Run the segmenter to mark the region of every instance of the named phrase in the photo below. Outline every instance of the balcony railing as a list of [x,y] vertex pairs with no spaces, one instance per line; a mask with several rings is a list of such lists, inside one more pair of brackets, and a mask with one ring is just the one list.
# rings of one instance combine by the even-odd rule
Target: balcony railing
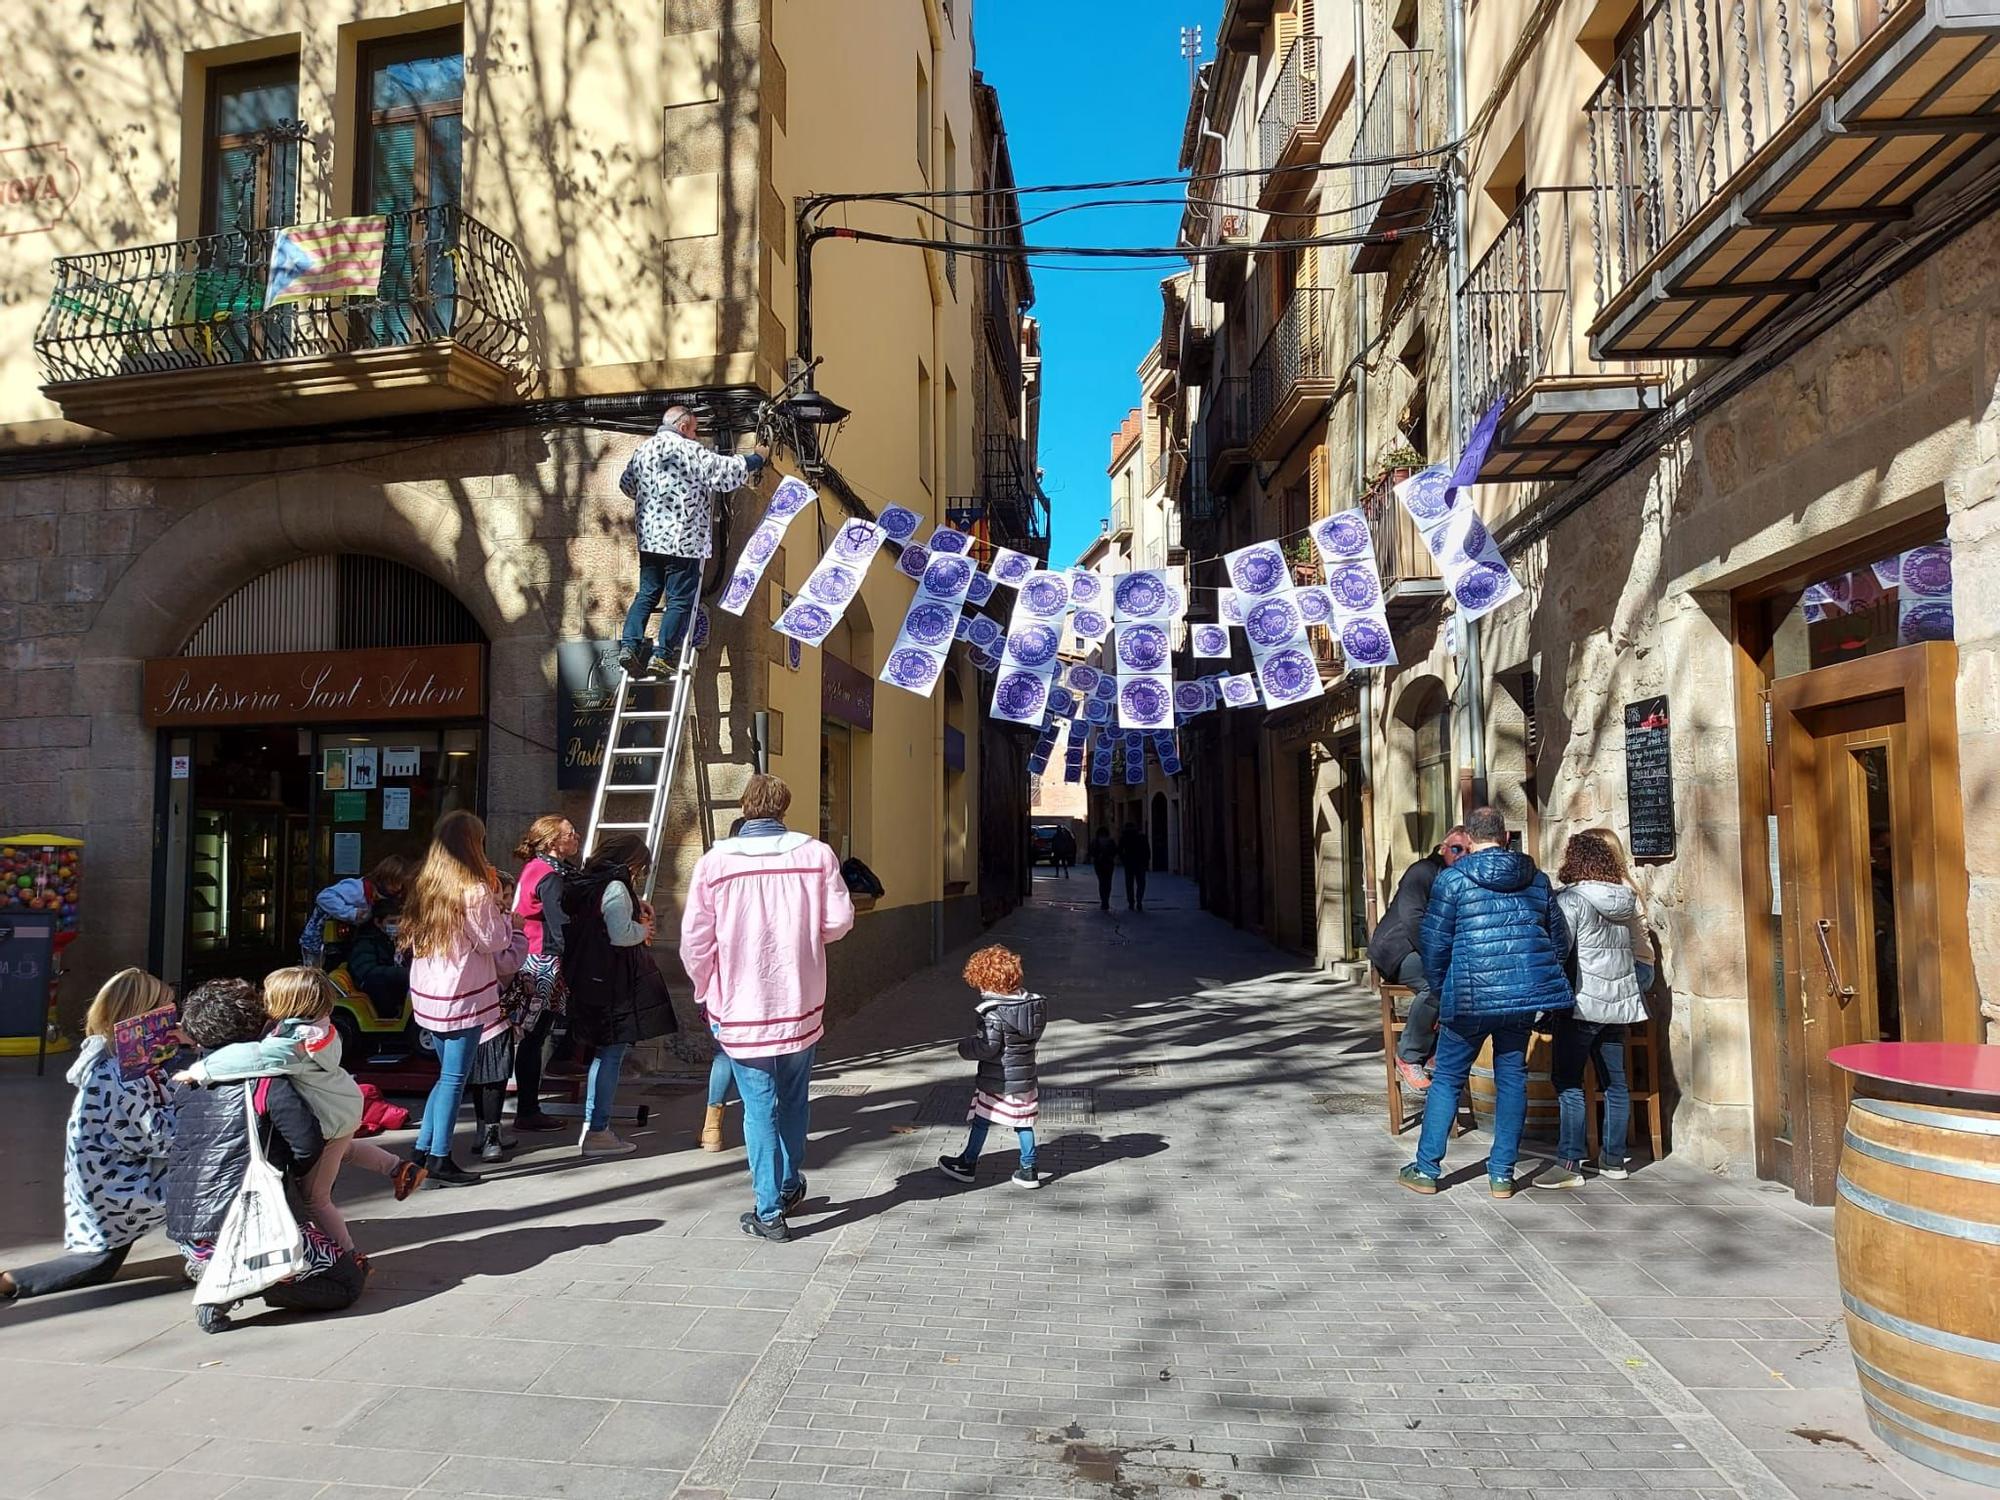
[[1594,194],[1580,187],[1532,190],[1466,279],[1461,294],[1467,354],[1465,431],[1495,398],[1509,402],[1504,422],[1481,477],[1488,480],[1553,478],[1574,473],[1595,454],[1623,439],[1658,403],[1659,367],[1621,362],[1605,364],[1590,356],[1585,331],[1596,310],[1592,268],[1596,260]]
[[1260,165],[1267,171],[1285,163],[1297,136],[1316,127],[1319,112],[1318,37],[1309,35],[1295,38],[1287,49],[1258,119]]
[[1213,383],[1207,395],[1201,423],[1205,431],[1209,483],[1213,489],[1226,492],[1230,481],[1249,463],[1250,425],[1247,376],[1227,376]]
[[1428,113],[1433,54],[1426,50],[1392,51],[1383,60],[1361,116],[1355,146],[1356,156],[1363,164],[1355,170],[1354,201],[1357,228],[1376,238],[1375,242],[1356,244],[1352,269],[1361,273],[1386,271],[1400,239],[1414,237],[1424,229],[1435,195],[1440,165],[1428,155],[1438,147]]
[[985,262],[985,299],[984,320],[987,343],[1005,395],[1010,403],[1018,400],[1022,385],[1019,314],[1010,290],[1006,260],[990,255]]
[[1394,468],[1381,476],[1360,503],[1372,532],[1377,565],[1392,614],[1399,600],[1430,598],[1442,589],[1440,571],[1416,526],[1394,495],[1395,486],[1408,477],[1411,470]]
[[1209,431],[1206,422],[1197,422],[1191,426],[1189,434],[1190,451],[1182,488],[1183,504],[1187,520],[1197,526],[1216,520],[1221,512],[1223,497],[1210,486],[1208,445]]
[[969,502],[957,502],[976,530],[983,522],[985,539],[991,543],[1046,557],[1049,534],[1048,502],[1029,472],[1020,440],[1008,433],[989,434],[982,449],[978,496]]
[[1134,527],[1135,502],[1128,496],[1121,496],[1113,499],[1109,513],[1108,534],[1114,539],[1132,534]]
[[447,340],[520,379],[533,372],[525,274],[514,246],[453,204],[389,214],[381,280],[371,295],[264,306],[275,229],[225,234],[56,258],[54,290],[34,338],[36,353],[51,385],[306,357],[339,356]]
[[1592,330],[1602,354],[1729,354],[1793,299],[1811,293],[1834,265],[1883,223],[1901,219],[1994,136],[1995,111],[1986,55],[2000,20],[1991,4],[1922,4],[1915,0],[1653,0],[1587,105],[1591,183],[1601,192],[1602,249],[1597,269],[1603,310]]
[[1180,455],[1170,438],[1163,442],[1161,450],[1152,460],[1148,469],[1148,493],[1163,493],[1171,489],[1174,467]]
[[1252,361],[1249,379],[1249,425],[1255,447],[1266,457],[1287,447],[1305,422],[1333,395],[1345,366],[1344,354],[1334,336],[1337,292],[1330,288],[1311,287],[1298,289]]

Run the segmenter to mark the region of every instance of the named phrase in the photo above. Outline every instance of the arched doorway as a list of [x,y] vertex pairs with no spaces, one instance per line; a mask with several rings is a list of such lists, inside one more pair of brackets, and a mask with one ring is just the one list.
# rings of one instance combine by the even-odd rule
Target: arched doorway
[[1149,840],[1151,848],[1151,869],[1156,872],[1166,872],[1169,867],[1170,818],[1167,796],[1161,792],[1155,792],[1151,799]]
[[316,894],[337,880],[365,876],[393,856],[420,857],[438,818],[455,809],[484,810],[486,636],[464,604],[434,578],[391,560],[351,554],[326,554],[291,561],[246,582],[214,607],[172,658],[146,663],[146,719],[159,733],[166,793],[157,810],[165,873],[156,907],[155,943],[163,976],[183,986],[213,977],[257,977],[296,961]]

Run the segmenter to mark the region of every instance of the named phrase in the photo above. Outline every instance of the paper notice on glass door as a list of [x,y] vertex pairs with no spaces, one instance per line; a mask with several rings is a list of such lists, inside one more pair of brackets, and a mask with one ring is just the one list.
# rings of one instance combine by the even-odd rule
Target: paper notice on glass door
[[407,787],[385,787],[382,793],[382,828],[386,831],[404,831],[410,828],[411,789]]
[[378,752],[376,746],[353,747],[348,753],[347,774],[347,788],[354,790],[373,790],[377,785]]
[[336,832],[333,836],[333,874],[337,877],[360,875],[362,835],[358,832]]
[[383,780],[414,777],[419,774],[421,751],[419,746],[389,746],[382,749],[380,774]]

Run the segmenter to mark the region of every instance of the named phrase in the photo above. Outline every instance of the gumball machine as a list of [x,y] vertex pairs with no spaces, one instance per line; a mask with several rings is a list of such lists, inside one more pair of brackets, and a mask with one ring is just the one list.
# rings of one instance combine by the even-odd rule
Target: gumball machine
[[56,1006],[65,950],[75,940],[79,927],[82,841],[59,834],[28,833],[0,837],[0,947],[0,1010],[5,1010],[12,1024],[0,1028],[0,1055],[24,1055],[66,1050],[70,1044],[59,1034]]

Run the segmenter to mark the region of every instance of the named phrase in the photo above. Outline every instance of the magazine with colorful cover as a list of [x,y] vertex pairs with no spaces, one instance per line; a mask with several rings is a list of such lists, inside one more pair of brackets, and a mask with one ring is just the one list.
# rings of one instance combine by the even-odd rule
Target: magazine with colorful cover
[[114,1023],[111,1040],[115,1064],[122,1079],[132,1080],[157,1070],[180,1049],[181,1043],[177,1030],[178,1014],[175,1006],[169,1005]]

